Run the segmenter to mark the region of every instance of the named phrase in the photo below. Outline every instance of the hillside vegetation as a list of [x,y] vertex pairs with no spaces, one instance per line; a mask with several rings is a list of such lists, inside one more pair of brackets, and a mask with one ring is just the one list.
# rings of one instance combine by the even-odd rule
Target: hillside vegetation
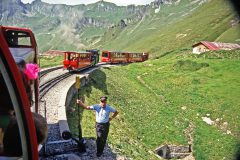
[[92,4],[84,5],[85,4],[71,6],[63,4],[50,4],[43,2],[40,0],[35,0],[29,4],[25,4],[19,0],[1,0],[0,5],[1,5],[0,12],[1,25],[7,25],[30,28],[35,34],[39,48],[38,48],[41,53],[49,50],[71,50],[78,51],[84,49],[88,49],[89,45],[93,43],[93,40],[97,40],[101,38],[108,29],[109,27],[114,26],[124,19],[128,19],[128,21],[134,22],[139,20],[139,17],[143,16],[149,10],[150,6],[137,6],[133,5],[125,6],[118,6],[113,3],[101,1]]
[[234,13],[228,0],[156,0],[147,5],[137,6],[132,5],[126,6],[118,6],[112,3],[101,1],[91,4],[70,6],[62,4],[49,4],[39,0],[35,0],[30,4],[25,4],[18,0],[2,0],[1,3],[0,17],[2,25],[12,25],[22,27],[26,27],[32,29],[35,33],[40,53],[50,50],[70,50],[77,51],[91,48],[115,50],[140,51],[147,51],[151,53],[152,57],[156,56],[160,53],[181,48],[190,48],[192,44],[202,40],[212,41],[217,40],[224,42],[239,42],[239,19]]
[[[193,155],[198,160],[235,159],[240,148],[239,133],[240,118],[239,107],[240,102],[239,98],[240,86],[240,51],[231,51],[211,52],[201,55],[192,55],[190,51],[186,50],[180,50],[178,51],[170,52],[163,57],[145,62],[115,67],[101,69],[94,72],[91,76],[91,83],[86,87],[82,88],[81,92],[82,98],[86,104],[93,104],[98,103],[100,95],[109,95],[109,103],[120,111],[118,118],[112,122],[108,143],[112,146],[113,149],[130,158],[137,159],[157,159],[152,152],[154,149],[163,144],[188,145],[190,135],[193,141]],[[94,128],[95,119],[94,112],[88,111],[83,111],[81,124],[82,124],[84,137],[95,137]],[[77,124],[74,118],[69,119],[74,125],[71,126],[72,130],[76,132]],[[203,117],[211,119],[213,124],[210,125],[203,121]],[[69,117],[73,117],[70,113]]]
[[[107,33],[105,33],[105,37],[95,45],[103,49],[135,51],[147,51],[151,54],[151,59],[143,63],[138,63],[97,70],[91,76],[89,85],[81,89],[81,95],[86,104],[94,104],[99,102],[98,98],[102,95],[109,95],[109,103],[120,111],[118,118],[112,122],[109,136],[108,143],[115,151],[129,158],[136,159],[158,159],[152,151],[163,144],[185,145],[192,144],[193,150],[193,155],[196,160],[210,160],[225,159],[234,160],[239,158],[240,150],[240,117],[239,106],[240,102],[239,98],[240,88],[240,50],[228,51],[208,52],[201,55],[193,55],[191,52],[191,45],[202,40],[213,41],[218,40],[224,42],[239,42],[240,37],[239,24],[232,27],[230,22],[235,18],[235,14],[227,0],[212,0],[189,12],[191,9],[195,8],[193,3],[190,5],[188,0],[182,0],[178,6],[162,6],[159,12],[148,17],[143,18],[143,20],[134,25],[129,25],[124,28],[114,27]],[[82,116],[83,137],[95,137],[94,129],[95,117],[93,112],[87,111],[82,111],[81,118]],[[71,125],[71,129],[77,133],[77,124],[74,116],[77,113],[68,115]],[[206,119],[211,122],[205,122]],[[190,6],[186,8],[182,6]]]
[[208,41],[213,41],[218,40],[222,42],[231,42],[238,43],[240,40],[240,29],[239,24],[233,28],[230,22],[235,19],[236,16],[228,0],[212,0],[201,5],[198,3],[193,3],[188,0],[183,0],[177,5],[170,6],[166,5],[162,6],[159,12],[150,16],[145,18],[137,24],[128,26],[124,29],[114,28],[107,34],[105,39],[99,42],[97,48],[100,47],[103,49],[117,50],[138,51],[138,52],[143,51],[151,53],[152,58],[158,56],[165,52],[172,50],[183,48],[190,48],[195,43],[203,40]]

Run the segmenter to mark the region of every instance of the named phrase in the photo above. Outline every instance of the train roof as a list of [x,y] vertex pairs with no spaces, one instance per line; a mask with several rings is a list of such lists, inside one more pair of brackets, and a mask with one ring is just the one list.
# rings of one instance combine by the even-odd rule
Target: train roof
[[145,53],[146,54],[148,52],[134,52],[120,51],[112,51],[104,50],[101,52],[105,52],[118,53],[135,53],[140,54]]
[[79,54],[92,54],[92,52],[81,51],[75,52],[77,51],[64,51],[64,53],[68,53]]
[[33,32],[28,28],[23,28],[12,26],[4,26],[0,25],[0,29],[1,28],[5,30],[10,30],[19,31],[23,31],[31,33]]
[[85,51],[89,52],[94,51],[94,52],[98,52],[100,50],[96,49],[89,49]]

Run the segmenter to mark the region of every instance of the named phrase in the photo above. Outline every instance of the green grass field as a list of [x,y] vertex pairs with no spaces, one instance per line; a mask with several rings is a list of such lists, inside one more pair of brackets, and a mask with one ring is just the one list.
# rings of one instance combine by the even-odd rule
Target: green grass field
[[62,60],[63,62],[63,56],[57,56],[53,57],[39,57],[39,62],[40,68],[44,68],[56,66],[63,65]]
[[[160,145],[165,144],[187,145],[189,140],[186,131],[191,125],[193,141],[193,154],[195,158],[199,160],[234,159],[240,148],[240,143],[239,139],[240,133],[240,115],[239,111],[240,75],[240,51],[231,51],[211,52],[201,55],[192,55],[190,51],[185,50],[177,52],[171,52],[160,58],[141,63],[132,64],[128,65],[101,69],[94,72],[91,76],[91,83],[86,87],[82,88],[81,95],[87,104],[93,104],[98,103],[98,98],[102,95],[109,95],[109,103],[120,111],[118,118],[113,121],[108,142],[114,150],[132,159],[157,159],[151,152]],[[94,113],[90,111],[82,111],[82,123],[84,137],[95,137],[94,123],[95,119]],[[70,124],[75,123],[71,128],[76,133],[76,116],[69,114]],[[214,125],[209,125],[202,120],[202,117],[208,117],[214,121]]]

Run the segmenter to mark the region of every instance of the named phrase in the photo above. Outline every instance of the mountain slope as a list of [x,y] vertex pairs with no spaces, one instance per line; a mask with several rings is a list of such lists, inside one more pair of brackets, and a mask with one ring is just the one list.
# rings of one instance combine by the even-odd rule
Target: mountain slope
[[[45,3],[40,0],[36,0],[29,4],[24,4],[19,0],[5,0],[1,2],[2,6],[1,11],[1,19],[3,25],[16,25],[31,28],[36,35],[40,52],[50,49],[69,50],[79,50],[92,47],[106,47],[113,50],[122,49],[132,49],[137,50],[137,46],[144,42],[146,40],[151,40],[150,36],[154,37],[158,34],[163,32],[172,25],[179,21],[184,20],[187,15],[191,15],[200,6],[209,1],[203,0],[156,0],[149,5],[137,6],[132,5],[126,6],[117,6],[112,3],[102,1],[92,4],[71,6],[60,4],[49,4]],[[153,42],[153,46],[144,48],[144,50],[151,51],[158,49]],[[133,47],[125,47],[130,44]],[[143,50],[140,47],[138,50]]]
[[[172,7],[162,7],[159,12],[151,17],[146,18],[141,21],[137,24],[133,26],[129,26],[123,29],[112,29],[112,32],[106,35],[107,39],[106,37],[102,42],[99,42],[99,47],[114,50],[146,51],[150,52],[153,57],[168,51],[177,49],[182,48],[191,48],[192,44],[202,40],[211,41],[218,40],[218,37],[222,37],[221,40],[227,40],[223,42],[233,42],[238,43],[240,36],[239,31],[234,34],[227,34],[227,31],[231,32],[232,28],[235,32],[238,29],[233,29],[230,23],[236,16],[231,6],[227,0],[211,0],[210,2],[200,5],[199,3],[190,5],[191,3],[187,0],[180,2],[179,6]],[[191,8],[193,12],[188,12]],[[179,8],[179,12],[175,10]],[[195,7],[200,6],[197,8]]]
[[[232,51],[209,52],[201,55],[192,55],[191,51],[183,50],[181,51],[173,51],[157,59],[146,61],[142,63],[136,63],[97,70],[89,77],[90,83],[85,87],[81,88],[81,95],[86,104],[95,104],[101,95],[108,95],[109,99],[108,103],[116,108],[119,112],[119,116],[111,122],[111,126],[108,143],[114,150],[126,156],[130,159],[142,159],[147,160],[160,159],[153,156],[153,151],[160,146],[166,144],[177,145],[181,146],[191,144],[193,155],[196,160],[216,160],[223,159],[234,160],[239,153],[240,145],[240,129],[239,95],[240,89],[240,50]],[[83,110],[82,119],[83,134],[88,137],[94,137],[94,127],[95,117],[93,113],[88,111]],[[78,132],[76,125],[78,116],[70,116],[70,126],[72,131]],[[73,102],[72,107],[77,107]]]
[[135,6],[133,5],[124,7],[118,6],[112,3],[101,1],[93,4],[85,5],[81,5],[71,6],[60,4],[51,4],[45,3],[40,0],[36,0],[29,4],[24,4],[19,0],[5,0],[0,2],[1,4],[0,16],[2,25],[13,25],[23,27],[27,27],[32,29],[36,35],[37,40],[40,51],[45,51],[49,49],[76,50],[87,48],[90,43],[92,39],[96,39],[104,35],[108,28],[115,25],[123,19],[127,19],[130,21],[137,21],[146,11],[146,6]]

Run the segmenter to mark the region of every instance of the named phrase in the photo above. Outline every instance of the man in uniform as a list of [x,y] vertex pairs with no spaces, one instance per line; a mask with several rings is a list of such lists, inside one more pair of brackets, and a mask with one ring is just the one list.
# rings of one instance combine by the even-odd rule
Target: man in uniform
[[[96,131],[97,137],[96,141],[97,147],[97,157],[99,157],[102,155],[107,138],[109,130],[110,121],[117,116],[118,112],[117,110],[107,104],[107,97],[105,96],[101,97],[100,98],[100,104],[97,104],[90,106],[85,105],[81,100],[77,100],[77,103],[85,109],[90,110],[95,110],[96,114]],[[111,117],[109,117],[109,116],[111,112],[113,113]]]

